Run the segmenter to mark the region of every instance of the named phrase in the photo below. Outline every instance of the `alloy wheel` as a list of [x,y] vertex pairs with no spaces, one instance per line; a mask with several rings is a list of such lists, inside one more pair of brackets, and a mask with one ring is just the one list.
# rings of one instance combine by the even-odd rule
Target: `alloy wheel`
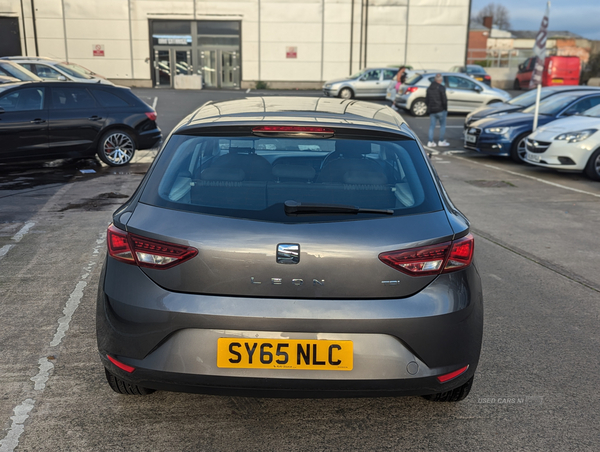
[[343,88],[340,93],[340,97],[344,99],[351,99],[352,97],[352,92],[350,89],[346,88]]
[[103,147],[104,153],[108,161],[115,165],[123,165],[129,162],[133,156],[134,152],[134,144],[131,138],[123,133],[119,132],[110,135],[105,139]]
[[519,159],[524,162],[528,161],[526,159],[526,155],[527,151],[526,144],[527,137],[523,137],[519,142],[517,148],[517,152]]
[[423,101],[418,101],[413,105],[412,110],[416,117],[417,116],[423,116],[426,114],[427,110],[427,106],[425,102]]
[[594,162],[592,167],[597,175],[598,175],[598,178],[600,178],[600,154],[598,154]]

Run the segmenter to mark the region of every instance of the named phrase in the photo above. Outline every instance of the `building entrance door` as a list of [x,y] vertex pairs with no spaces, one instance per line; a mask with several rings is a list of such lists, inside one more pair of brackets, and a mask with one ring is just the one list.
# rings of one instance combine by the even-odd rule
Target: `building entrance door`
[[174,86],[174,76],[179,75],[189,75],[193,73],[192,69],[191,54],[191,50],[183,50],[179,48],[158,47],[154,46],[154,55],[155,87],[161,87],[170,88]]
[[200,69],[202,74],[205,87],[224,88],[238,88],[240,83],[239,51],[237,49],[233,50],[203,48],[199,50]]

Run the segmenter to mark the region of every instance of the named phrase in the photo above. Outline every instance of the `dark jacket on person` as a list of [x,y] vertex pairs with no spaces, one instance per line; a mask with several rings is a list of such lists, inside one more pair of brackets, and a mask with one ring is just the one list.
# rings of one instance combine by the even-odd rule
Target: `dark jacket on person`
[[426,91],[426,99],[425,101],[428,108],[428,113],[437,113],[447,111],[447,103],[446,90],[444,86],[440,84],[435,81],[433,81]]

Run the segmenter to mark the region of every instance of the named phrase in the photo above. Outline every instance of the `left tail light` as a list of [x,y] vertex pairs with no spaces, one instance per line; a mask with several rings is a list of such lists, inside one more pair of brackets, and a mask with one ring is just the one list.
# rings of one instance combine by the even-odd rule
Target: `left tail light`
[[415,92],[419,89],[418,88],[417,86],[411,86],[406,88],[405,93],[410,93]]
[[117,228],[112,223],[107,230],[107,242],[109,255],[114,258],[122,262],[147,268],[158,269],[168,269],[180,264],[196,256],[199,252],[196,248],[165,242],[128,233]]
[[460,239],[435,245],[403,250],[399,250],[381,253],[378,258],[387,265],[397,270],[412,276],[428,276],[460,270],[470,265],[472,261],[474,249],[474,239],[471,233]]
[[490,79],[491,81],[491,77],[490,75],[486,75],[485,74],[484,79],[489,81]]
[[145,114],[151,121],[155,121],[157,118],[157,113],[154,111],[150,111],[152,112],[145,112]]

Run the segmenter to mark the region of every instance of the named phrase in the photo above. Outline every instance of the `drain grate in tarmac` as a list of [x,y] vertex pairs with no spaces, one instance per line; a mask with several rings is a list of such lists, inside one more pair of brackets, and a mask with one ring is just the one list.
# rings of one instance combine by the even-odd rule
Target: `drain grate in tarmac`
[[509,182],[502,181],[496,180],[472,180],[470,181],[465,181],[465,182],[478,187],[488,188],[507,187],[515,187],[515,185]]

